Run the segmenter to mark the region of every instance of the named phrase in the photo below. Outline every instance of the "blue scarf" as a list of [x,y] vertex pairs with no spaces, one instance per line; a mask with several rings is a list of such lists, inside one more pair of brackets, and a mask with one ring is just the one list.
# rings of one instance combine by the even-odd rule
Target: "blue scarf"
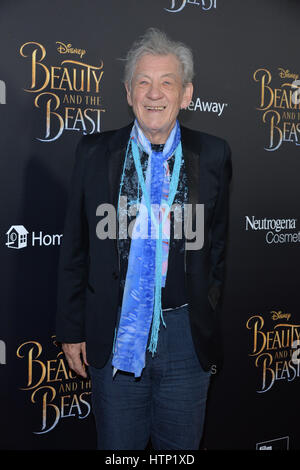
[[[132,235],[119,327],[116,338],[112,363],[114,367],[113,375],[119,370],[134,373],[135,377],[139,377],[145,365],[145,356],[150,328],[152,322],[151,337],[149,348],[153,356],[156,351],[161,318],[164,325],[161,304],[161,289],[165,284],[166,273],[162,275],[162,269],[164,257],[162,228],[171,208],[177,189],[182,156],[180,129],[178,120],[172,130],[162,152],[153,151],[150,143],[141,130],[136,120],[131,133],[124,164],[123,175],[130,146],[142,192],[141,204]],[[149,155],[145,181],[143,176],[139,154],[143,151]],[[171,181],[169,181],[166,162],[175,152],[175,162]],[[164,199],[163,188],[168,187],[168,200]],[[165,209],[162,217],[160,209],[163,205]]]

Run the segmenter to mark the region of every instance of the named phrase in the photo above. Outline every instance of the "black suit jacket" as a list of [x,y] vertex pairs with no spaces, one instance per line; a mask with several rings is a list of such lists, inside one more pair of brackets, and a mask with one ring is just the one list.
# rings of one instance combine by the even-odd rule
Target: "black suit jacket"
[[[84,136],[77,147],[75,164],[72,178],[64,231],[60,254],[58,278],[58,301],[56,331],[57,340],[61,342],[74,343],[86,341],[88,362],[95,367],[101,368],[106,364],[112,349],[119,302],[120,288],[119,282],[120,264],[117,239],[108,238],[101,240],[97,237],[96,228],[99,218],[96,214],[97,207],[101,204],[108,203],[117,206],[121,174],[125,155],[132,124],[122,129]],[[193,204],[204,204],[204,246],[199,250],[185,250],[185,271],[191,330],[196,352],[202,367],[207,371],[214,363],[220,366],[222,359],[222,350],[220,340],[220,315],[228,220],[229,184],[232,172],[230,148],[225,140],[205,133],[191,130],[181,126],[182,145],[188,181],[188,203]]]

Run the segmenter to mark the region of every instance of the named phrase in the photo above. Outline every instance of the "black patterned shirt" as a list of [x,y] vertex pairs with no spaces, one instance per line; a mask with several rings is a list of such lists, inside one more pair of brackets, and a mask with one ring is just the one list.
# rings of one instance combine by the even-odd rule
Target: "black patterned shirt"
[[[166,284],[162,291],[162,309],[175,308],[187,303],[185,283],[184,262],[184,229],[183,204],[187,203],[187,182],[184,158],[182,158],[179,177],[178,185],[173,204],[179,206],[178,211],[170,211],[170,243]],[[142,193],[132,154],[129,149],[124,170],[124,177],[122,186],[120,196],[126,196],[127,200],[127,211],[128,205],[141,202]],[[125,232],[123,234],[124,238],[119,238],[118,242],[120,257],[120,278],[121,292],[120,303],[122,298],[125,283],[131,239]],[[144,151],[141,155],[141,166],[145,180],[148,160],[148,156]],[[173,154],[168,160],[171,177],[174,165],[175,157]],[[136,216],[130,216],[126,211],[127,221],[127,227]],[[177,237],[181,235],[181,238],[175,238],[174,233],[174,218],[175,218]]]

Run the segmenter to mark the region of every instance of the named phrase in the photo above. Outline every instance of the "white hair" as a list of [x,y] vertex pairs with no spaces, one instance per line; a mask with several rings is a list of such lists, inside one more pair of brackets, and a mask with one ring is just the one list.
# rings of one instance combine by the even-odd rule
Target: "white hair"
[[125,59],[126,61],[124,73],[124,82],[128,84],[129,90],[131,87],[131,83],[137,62],[140,58],[146,54],[159,55],[164,55],[173,54],[178,60],[180,62],[183,87],[192,81],[194,74],[194,70],[193,57],[191,49],[181,42],[174,41],[168,38],[165,33],[155,28],[149,28],[146,32],[140,39],[136,41],[128,52]]

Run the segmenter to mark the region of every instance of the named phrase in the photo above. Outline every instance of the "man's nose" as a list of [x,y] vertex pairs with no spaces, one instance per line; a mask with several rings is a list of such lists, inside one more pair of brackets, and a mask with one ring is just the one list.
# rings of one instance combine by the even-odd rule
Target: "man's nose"
[[149,88],[148,89],[147,95],[149,98],[154,100],[159,99],[162,97],[162,93],[160,87],[158,83],[153,82]]

